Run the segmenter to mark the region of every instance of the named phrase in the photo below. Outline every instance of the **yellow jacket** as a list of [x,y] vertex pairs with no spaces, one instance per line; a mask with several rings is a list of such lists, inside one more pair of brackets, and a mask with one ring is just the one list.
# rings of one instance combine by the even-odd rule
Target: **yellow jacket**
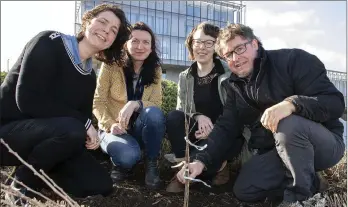
[[[123,69],[115,64],[109,65],[103,63],[101,67],[97,81],[97,85],[94,97],[93,106],[93,113],[98,121],[98,127],[103,130],[109,132],[111,125],[118,122],[118,115],[120,110],[124,107],[127,102],[127,93],[125,77]],[[162,71],[160,66],[157,69],[157,83],[145,86],[142,98],[143,106],[144,107],[154,106],[161,107],[162,101],[162,96],[161,81]]]

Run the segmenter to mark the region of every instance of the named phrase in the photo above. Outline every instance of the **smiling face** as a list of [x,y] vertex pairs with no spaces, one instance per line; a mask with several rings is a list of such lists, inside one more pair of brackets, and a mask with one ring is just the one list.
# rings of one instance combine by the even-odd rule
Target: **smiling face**
[[90,21],[86,28],[85,36],[88,43],[96,48],[100,51],[104,50],[110,47],[116,38],[121,24],[120,20],[113,12],[109,11],[105,11],[100,13]]
[[258,42],[254,39],[250,41],[241,37],[242,36],[236,36],[235,38],[224,43],[221,43],[221,50],[223,57],[227,62],[232,72],[237,75],[237,76],[242,78],[246,77],[250,75],[253,69],[253,67],[254,61],[257,56],[258,46]]
[[134,61],[143,61],[149,56],[152,51],[152,40],[151,35],[149,32],[142,30],[133,30],[131,33],[131,39],[127,41],[127,45],[126,45],[128,53],[129,53]]
[[214,49],[214,45],[216,40],[214,37],[207,35],[206,35],[202,29],[198,29],[193,35],[192,46],[192,50],[195,61],[196,61],[202,64],[206,63],[212,60],[213,59]]

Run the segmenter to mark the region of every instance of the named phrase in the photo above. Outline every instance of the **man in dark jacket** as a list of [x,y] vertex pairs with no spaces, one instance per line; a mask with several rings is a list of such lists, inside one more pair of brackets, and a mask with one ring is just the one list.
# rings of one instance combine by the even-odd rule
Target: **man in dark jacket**
[[[247,140],[251,158],[243,165],[234,187],[234,192],[237,198],[244,201],[260,201],[280,191],[283,196],[284,202],[290,203],[307,199],[319,190],[319,179],[316,172],[329,168],[338,163],[343,156],[345,149],[343,138],[343,125],[338,121],[344,110],[344,100],[343,96],[328,79],[324,65],[317,57],[305,51],[297,49],[264,50],[261,43],[250,27],[239,24],[230,24],[221,32],[216,44],[218,54],[227,61],[232,72],[231,77],[222,84],[228,97],[223,114],[218,120],[208,138],[208,148],[192,157],[189,165],[190,177],[194,178],[215,161],[221,158],[222,154],[229,153],[229,148],[245,128],[250,132],[250,136]],[[182,169],[177,176],[180,181],[185,182]]]

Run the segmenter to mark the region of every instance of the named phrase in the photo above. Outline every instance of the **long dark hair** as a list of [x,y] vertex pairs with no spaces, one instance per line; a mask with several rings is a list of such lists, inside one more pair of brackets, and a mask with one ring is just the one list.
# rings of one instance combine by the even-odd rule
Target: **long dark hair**
[[84,37],[86,29],[88,23],[100,13],[106,11],[110,11],[114,13],[120,20],[120,27],[116,38],[110,47],[102,51],[95,55],[95,58],[100,61],[110,64],[114,62],[121,67],[125,64],[125,56],[123,46],[129,38],[130,32],[130,24],[126,18],[125,13],[118,6],[104,3],[97,6],[91,10],[85,12],[82,18],[82,23],[81,28],[77,36],[77,40],[80,42]]
[[[159,57],[158,55],[158,51],[156,45],[156,39],[154,34],[150,27],[143,22],[137,22],[131,26],[131,31],[138,30],[145,31],[149,33],[151,37],[151,48],[152,50],[148,57],[144,60],[143,67],[141,74],[142,79],[142,83],[144,86],[148,86],[154,83],[157,83],[160,77],[157,77],[156,70],[160,65],[161,67],[161,62]],[[131,55],[127,52],[126,63],[124,69],[125,74],[127,81],[132,81],[134,70],[133,62],[132,59]]]

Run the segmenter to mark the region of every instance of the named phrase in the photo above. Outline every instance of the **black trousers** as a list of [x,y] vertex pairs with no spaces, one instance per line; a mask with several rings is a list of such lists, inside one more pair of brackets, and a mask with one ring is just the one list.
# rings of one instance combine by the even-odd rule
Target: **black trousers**
[[287,201],[292,202],[305,200],[318,191],[319,185],[318,178],[315,172],[324,170],[333,166],[339,162],[344,155],[345,145],[342,136],[334,134],[322,125],[299,116],[295,115],[290,115],[279,122],[277,131],[274,135],[276,148],[266,153],[259,155],[255,155],[243,165],[235,184],[234,188],[234,192],[237,198],[244,201],[258,201],[275,196],[277,194]]
[[[181,111],[175,110],[168,113],[167,118],[166,124],[167,132],[167,137],[170,143],[173,152],[177,158],[181,158],[185,156],[186,141],[184,140],[185,134],[185,114]],[[207,171],[204,171],[204,177],[206,176],[210,177],[215,175],[217,171],[221,168],[222,162],[238,156],[240,154],[244,139],[242,136],[237,141],[235,145],[229,150],[230,153],[225,154],[220,161],[216,163],[212,163],[212,165],[207,168]],[[186,115],[186,116],[190,123],[189,128],[190,133],[189,134],[189,140],[199,146],[203,146],[207,143],[207,139],[200,140],[195,138],[195,133],[198,129],[198,124],[195,120]],[[190,146],[190,154],[197,152],[196,148]]]
[[[85,148],[86,130],[83,123],[73,118],[63,117],[58,118],[40,119],[33,119],[17,121],[1,126],[0,131],[0,137],[16,152],[27,162],[37,170],[41,169],[47,174],[62,188],[68,193],[76,197],[83,197],[100,194],[106,195],[112,191],[112,181],[107,172],[94,158]],[[24,165],[1,144],[0,153],[1,153],[0,164],[3,166],[18,166],[15,173],[16,178],[32,188],[37,189],[44,187],[43,183],[38,177],[33,174],[31,170]]]

